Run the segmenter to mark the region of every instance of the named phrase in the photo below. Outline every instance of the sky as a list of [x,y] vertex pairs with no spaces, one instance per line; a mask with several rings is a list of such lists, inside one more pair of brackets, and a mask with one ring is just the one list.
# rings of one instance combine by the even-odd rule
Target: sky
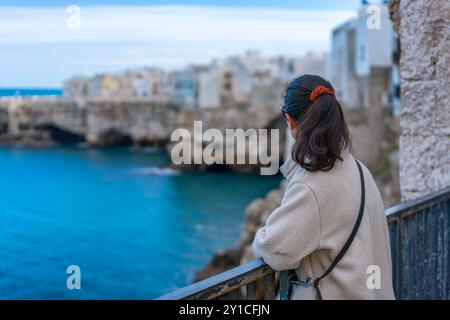
[[[191,63],[207,63],[214,58],[244,53],[248,50],[257,50],[268,56],[282,55],[299,56],[311,51],[320,52],[329,51],[331,40],[330,33],[333,28],[356,14],[360,0],[297,0],[221,1],[193,0],[163,1],[115,0],[93,1],[75,0],[70,2],[62,1],[39,1],[39,6],[33,1],[18,0],[10,1],[0,0],[0,87],[19,88],[60,88],[64,80],[78,74],[90,76],[100,72],[114,72],[146,66],[156,66],[166,69],[181,68]],[[80,9],[79,20],[73,20],[74,15],[66,11],[69,4],[76,4]],[[77,24],[69,24],[73,21],[79,21],[79,29]]]

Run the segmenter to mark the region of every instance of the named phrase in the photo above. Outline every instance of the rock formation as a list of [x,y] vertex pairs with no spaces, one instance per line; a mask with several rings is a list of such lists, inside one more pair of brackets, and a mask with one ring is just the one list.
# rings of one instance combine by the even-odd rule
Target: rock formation
[[[31,100],[11,99],[0,104],[0,141],[20,142],[22,145],[35,147],[46,146],[54,142],[79,142],[83,141],[92,146],[109,146],[122,145],[168,147],[170,153],[171,134],[175,129],[184,128],[193,133],[194,121],[202,121],[203,130],[214,128],[222,132],[226,129],[280,129],[284,124],[281,117],[277,103],[267,103],[261,102],[248,105],[241,105],[233,108],[225,107],[211,109],[185,110],[166,102],[157,102],[144,99],[129,99],[125,100],[107,99],[76,100],[72,99]],[[227,169],[235,171],[253,171],[262,166],[258,163],[254,165],[227,165]],[[183,167],[187,169],[204,170],[213,168],[213,166],[205,165],[197,166],[189,164]],[[280,145],[283,147],[284,129],[280,133]],[[249,152],[247,147],[244,152]]]

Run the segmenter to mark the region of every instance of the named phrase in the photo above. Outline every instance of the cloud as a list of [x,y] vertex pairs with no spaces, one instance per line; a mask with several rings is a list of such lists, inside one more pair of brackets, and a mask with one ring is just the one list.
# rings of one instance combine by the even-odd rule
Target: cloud
[[350,11],[324,11],[284,10],[249,8],[178,6],[105,6],[101,7],[81,7],[81,30],[69,30],[66,26],[67,15],[65,7],[2,7],[0,11],[0,67],[2,71],[0,86],[8,85],[9,80],[14,79],[15,83],[25,85],[28,72],[37,72],[32,81],[40,84],[57,85],[64,79],[78,72],[91,73],[145,65],[159,65],[166,68],[176,68],[191,62],[206,62],[215,57],[239,53],[249,49],[257,49],[268,55],[284,54],[299,55],[311,50],[318,51],[328,50],[330,42],[330,32],[333,27],[355,14]]

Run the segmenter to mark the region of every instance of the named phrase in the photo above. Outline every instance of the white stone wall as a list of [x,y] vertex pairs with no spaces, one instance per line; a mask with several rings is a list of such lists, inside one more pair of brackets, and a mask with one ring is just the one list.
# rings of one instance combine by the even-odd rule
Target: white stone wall
[[401,96],[402,110],[400,123],[401,127],[400,148],[400,179],[402,199],[406,200],[422,196],[450,185],[450,44],[450,0],[397,0],[391,2],[391,16],[400,37],[401,53],[400,63],[401,81]]

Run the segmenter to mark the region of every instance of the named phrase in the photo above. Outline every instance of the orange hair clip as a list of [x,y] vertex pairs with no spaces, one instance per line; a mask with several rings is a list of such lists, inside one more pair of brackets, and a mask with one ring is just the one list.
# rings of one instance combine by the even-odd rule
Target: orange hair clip
[[313,102],[316,102],[318,98],[322,95],[326,94],[334,96],[334,92],[332,89],[322,86],[318,86],[311,92],[310,96],[310,100]]

